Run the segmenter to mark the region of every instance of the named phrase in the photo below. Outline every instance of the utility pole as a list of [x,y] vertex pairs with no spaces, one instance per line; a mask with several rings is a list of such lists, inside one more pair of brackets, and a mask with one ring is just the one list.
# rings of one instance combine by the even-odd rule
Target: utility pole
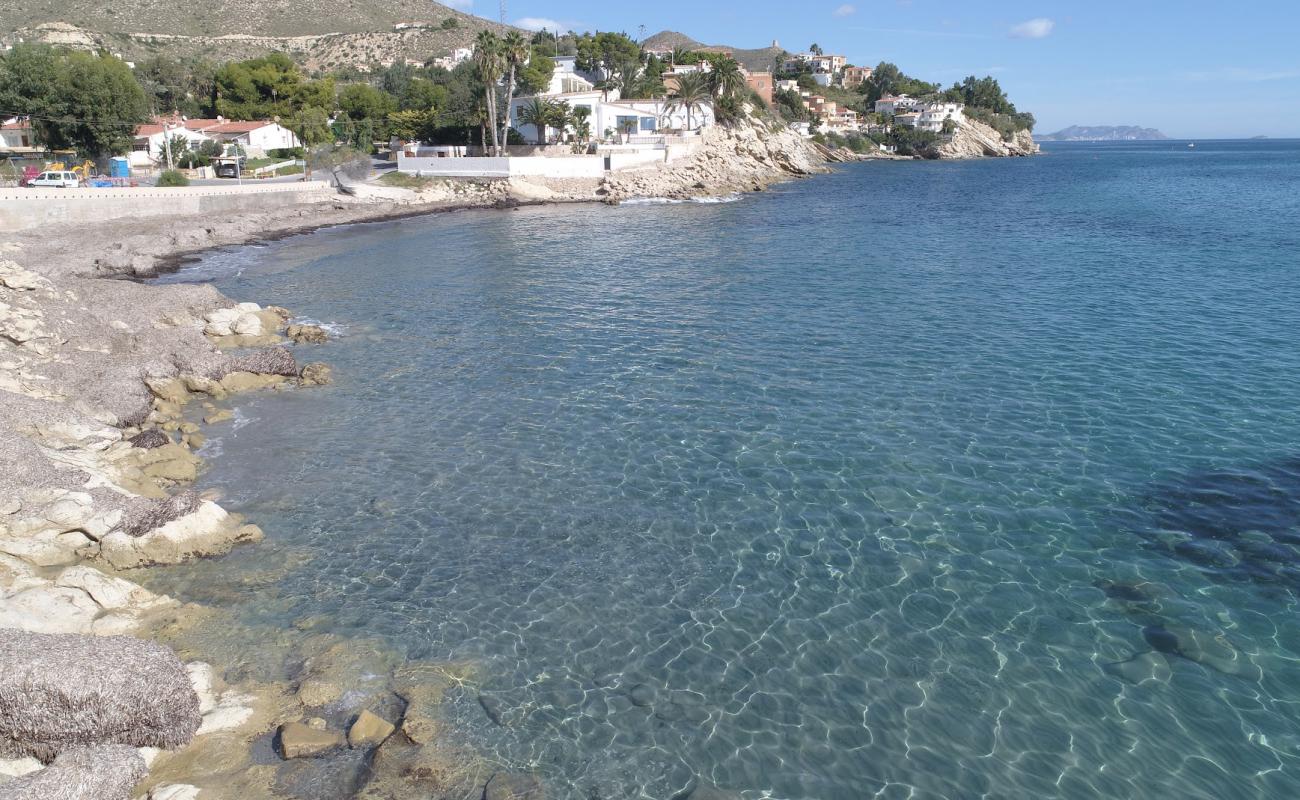
[[164,121],[163,125],[164,139],[164,146],[168,171],[174,170],[171,144],[170,127],[170,123]]

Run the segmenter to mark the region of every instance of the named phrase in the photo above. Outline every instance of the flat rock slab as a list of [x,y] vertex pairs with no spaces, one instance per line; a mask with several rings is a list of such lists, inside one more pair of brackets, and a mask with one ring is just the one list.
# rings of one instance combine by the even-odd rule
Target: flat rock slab
[[329,730],[321,730],[299,722],[284,724],[280,729],[280,748],[284,759],[313,758],[343,747],[346,741],[340,732]]
[[384,742],[395,730],[395,725],[367,710],[363,710],[348,731],[348,740],[349,746],[355,749],[378,746]]
[[485,786],[484,793],[485,800],[544,800],[544,788],[541,780],[534,775],[506,773],[497,773],[490,778]]

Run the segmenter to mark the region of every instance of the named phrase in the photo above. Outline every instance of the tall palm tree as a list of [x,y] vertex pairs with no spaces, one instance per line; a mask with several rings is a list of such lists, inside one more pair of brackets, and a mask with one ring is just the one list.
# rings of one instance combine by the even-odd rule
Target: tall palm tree
[[721,58],[714,63],[712,71],[708,73],[710,86],[713,94],[717,99],[734,97],[746,87],[746,80],[737,61],[731,58]]
[[712,96],[710,90],[708,77],[704,73],[698,72],[690,72],[677,77],[677,89],[669,98],[665,109],[670,112],[681,109],[687,113],[687,130],[693,130],[693,112],[702,108],[705,103],[709,102]]
[[501,154],[497,128],[498,108],[496,89],[504,71],[504,59],[500,38],[490,30],[485,29],[478,34],[474,55],[474,59],[484,86],[485,101],[488,108],[488,124],[491,129],[493,150],[497,155]]
[[510,125],[510,107],[516,90],[516,80],[518,69],[524,66],[527,62],[531,53],[531,49],[528,43],[518,31],[511,30],[504,38],[502,42],[502,55],[508,67],[508,76],[506,88],[504,117],[501,122],[501,130],[500,139],[503,147],[508,143],[508,132]]
[[679,45],[674,47],[670,56],[671,62],[674,66],[687,63],[690,57],[691,51],[684,47]]

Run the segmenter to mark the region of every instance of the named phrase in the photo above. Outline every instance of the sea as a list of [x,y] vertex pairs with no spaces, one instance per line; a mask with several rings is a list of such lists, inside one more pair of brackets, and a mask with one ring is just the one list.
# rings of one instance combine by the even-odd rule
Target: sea
[[[554,206],[454,213],[328,229],[259,246],[212,252],[163,281],[211,282],[232,298],[285,306],[335,334],[327,345],[297,347],[298,360],[330,363],[334,386],[244,397],[236,423],[212,427],[201,485],[266,529],[267,541],[216,559],[156,572],[151,586],[216,606],[253,626],[312,628],[381,642],[402,658],[476,663],[476,683],[447,694],[444,722],[503,769],[540,775],[550,800],[713,798],[839,800],[870,798],[1292,798],[1300,789],[1300,141],[1048,143],[1041,157],[1009,160],[861,163],[724,202]],[[221,591],[271,563],[280,568],[254,592]]]

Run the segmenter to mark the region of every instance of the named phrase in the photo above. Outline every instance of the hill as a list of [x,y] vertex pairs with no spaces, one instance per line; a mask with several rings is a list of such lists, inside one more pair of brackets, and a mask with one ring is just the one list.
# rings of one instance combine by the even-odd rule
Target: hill
[[1164,140],[1169,138],[1159,130],[1134,126],[1081,126],[1075,125],[1052,134],[1040,135],[1036,138],[1040,141],[1142,141]]
[[642,44],[647,49],[664,49],[680,47],[689,50],[719,52],[724,51],[731,52],[738,62],[751,71],[768,71],[773,70],[775,59],[786,51],[778,46],[770,46],[765,48],[749,49],[738,48],[727,45],[709,45],[699,42],[684,34],[673,31],[663,31],[646,39]]
[[423,61],[471,44],[481,29],[505,30],[505,26],[425,0],[391,0],[382,4],[357,0],[325,0],[307,5],[289,0],[206,0],[196,3],[185,0],[116,0],[108,4],[97,0],[0,0],[0,44],[22,40],[114,51],[129,60],[140,60],[152,55],[197,56],[221,61],[246,58],[277,50],[288,52],[312,69],[411,59]]

